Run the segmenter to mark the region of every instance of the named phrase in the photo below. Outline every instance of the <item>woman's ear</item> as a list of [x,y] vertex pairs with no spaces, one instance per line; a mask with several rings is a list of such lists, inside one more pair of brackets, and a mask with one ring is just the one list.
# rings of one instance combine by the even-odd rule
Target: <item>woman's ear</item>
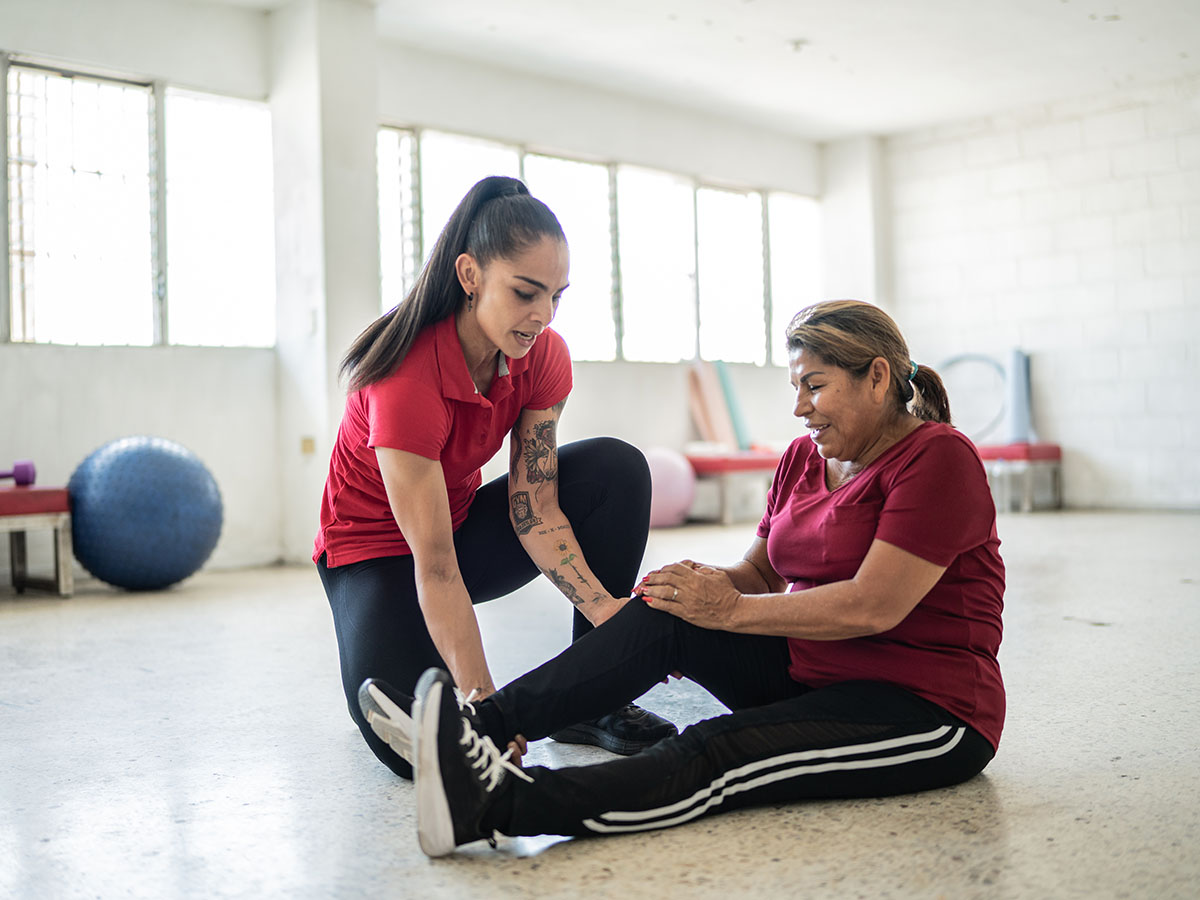
[[890,366],[886,359],[882,357],[876,357],[871,363],[868,375],[872,393],[880,402],[885,397],[891,381]]
[[478,292],[481,272],[479,265],[471,254],[464,252],[459,255],[455,262],[455,268],[458,279],[465,294],[474,294]]

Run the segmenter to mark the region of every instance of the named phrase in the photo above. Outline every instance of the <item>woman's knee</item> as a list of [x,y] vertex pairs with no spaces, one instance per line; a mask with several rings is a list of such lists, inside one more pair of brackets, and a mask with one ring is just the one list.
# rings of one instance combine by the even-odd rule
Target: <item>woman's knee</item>
[[630,488],[649,490],[650,480],[649,466],[642,452],[636,447],[620,439],[612,437],[598,437],[569,443],[560,448],[560,469],[578,466],[580,471],[590,477],[621,484]]

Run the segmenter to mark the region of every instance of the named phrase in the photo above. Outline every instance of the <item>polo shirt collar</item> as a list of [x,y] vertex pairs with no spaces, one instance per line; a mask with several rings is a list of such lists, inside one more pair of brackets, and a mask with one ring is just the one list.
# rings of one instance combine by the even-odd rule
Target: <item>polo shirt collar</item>
[[455,315],[451,314],[434,325],[438,366],[443,395],[450,399],[471,403],[481,403],[500,400],[513,391],[512,378],[527,369],[532,352],[519,359],[511,359],[500,353],[497,374],[486,398],[477,392],[469,371],[457,332]]

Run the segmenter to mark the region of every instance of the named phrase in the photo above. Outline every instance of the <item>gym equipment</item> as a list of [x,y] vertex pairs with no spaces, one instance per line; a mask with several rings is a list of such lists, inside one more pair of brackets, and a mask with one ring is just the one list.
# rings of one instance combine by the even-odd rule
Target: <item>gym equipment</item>
[[657,447],[647,451],[645,455],[650,469],[652,488],[650,511],[650,527],[667,527],[681,525],[685,520],[694,498],[696,477],[692,467],[683,455],[673,450]]
[[0,471],[0,479],[13,478],[16,485],[21,486],[30,485],[34,484],[36,477],[36,468],[33,462],[28,460],[18,460],[13,464],[13,468],[8,471]]
[[[12,585],[19,595],[29,588],[53,591],[64,598],[73,594],[73,563],[71,545],[71,517],[68,493],[65,487],[36,486],[31,484],[18,486],[0,485],[0,534],[8,533]],[[52,577],[34,577],[29,574],[27,562],[26,532],[43,529],[52,530],[54,551],[54,568]]]
[[135,436],[111,441],[91,453],[76,469],[67,483],[72,505],[72,534],[76,559],[94,576],[110,584],[134,590],[155,590],[171,586],[192,574],[208,559],[218,540],[223,522],[223,505],[216,481],[198,457],[180,444],[159,437]]
[[1017,347],[1009,350],[1007,362],[984,353],[964,353],[950,357],[937,366],[951,400],[957,426],[978,445],[1002,426],[1004,443],[1036,443],[1038,439],[1032,423],[1029,356]]

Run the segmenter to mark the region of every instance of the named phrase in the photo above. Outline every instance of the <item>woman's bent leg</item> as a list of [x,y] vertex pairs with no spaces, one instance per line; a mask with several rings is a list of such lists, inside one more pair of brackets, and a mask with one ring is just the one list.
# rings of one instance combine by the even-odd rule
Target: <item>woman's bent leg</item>
[[357,696],[359,687],[367,677],[381,679],[410,695],[423,671],[430,666],[446,667],[429,634],[417,601],[411,556],[373,559],[332,568],[326,567],[323,556],[317,565],[332,611],[339,652],[342,682],[350,714],[371,749],[382,762],[403,778],[412,778],[412,768],[372,731],[359,707]]
[[536,740],[576,721],[602,714],[639,696],[676,669],[698,683],[732,709],[767,704],[793,695],[803,689],[787,676],[788,650],[784,638],[754,635],[741,635],[699,628],[634,599],[605,624],[580,638],[555,658],[511,682],[478,706],[480,720],[488,733],[501,747],[517,733]]
[[[611,596],[627,598],[636,584],[648,537],[651,491],[649,468],[642,453],[632,445],[614,438],[605,437],[572,442],[559,449],[559,504],[571,524],[588,564]],[[590,622],[576,609],[572,639],[577,639],[592,629]]]
[[927,790],[960,783],[980,772],[992,758],[993,748],[981,735],[939,707],[898,687],[874,682],[852,682],[807,692],[797,697],[703,721],[638,756],[595,765],[552,770],[538,767],[524,770],[532,781],[514,779],[484,820],[487,826],[509,835],[558,834],[575,835],[608,834],[664,828],[688,822],[705,815],[749,806],[819,798],[876,797]]

